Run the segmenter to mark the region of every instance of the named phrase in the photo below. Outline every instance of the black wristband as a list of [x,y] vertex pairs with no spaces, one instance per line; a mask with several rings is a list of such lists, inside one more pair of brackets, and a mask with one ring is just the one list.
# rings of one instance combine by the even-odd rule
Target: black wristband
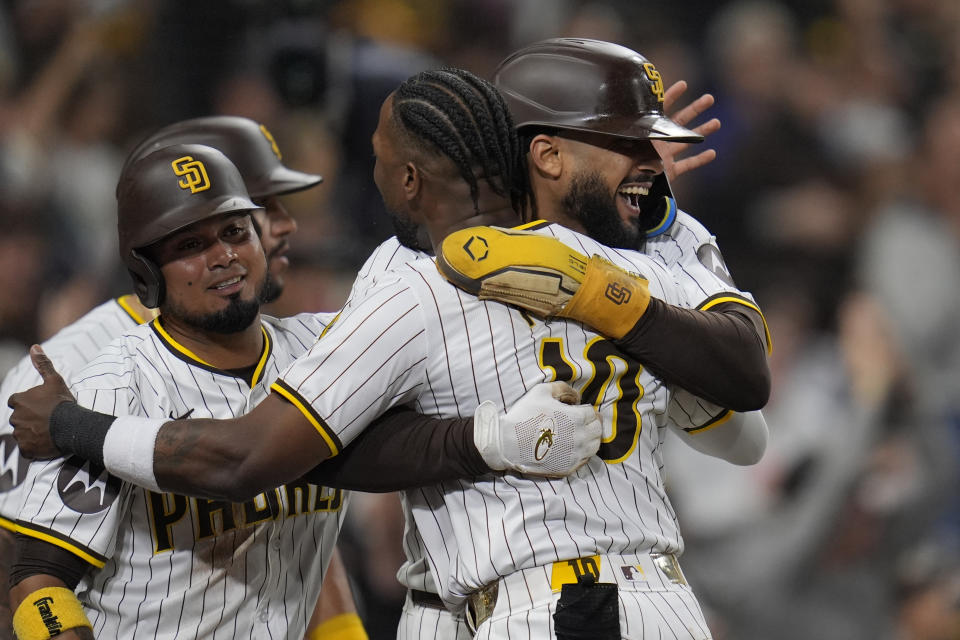
[[84,408],[73,401],[64,401],[57,405],[51,414],[49,421],[50,434],[53,444],[64,454],[73,454],[103,467],[103,448],[106,434],[116,417]]

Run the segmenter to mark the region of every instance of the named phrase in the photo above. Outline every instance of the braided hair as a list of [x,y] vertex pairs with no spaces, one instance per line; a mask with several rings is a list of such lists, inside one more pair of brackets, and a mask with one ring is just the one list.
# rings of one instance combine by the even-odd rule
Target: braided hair
[[503,98],[492,84],[463,69],[446,67],[422,72],[403,82],[393,94],[392,114],[395,122],[401,124],[407,142],[419,150],[445,156],[451,160],[469,186],[475,212],[479,214],[478,181],[481,177],[497,195],[509,197],[513,207],[522,217],[525,211],[528,188],[525,151],[521,146],[513,122]]

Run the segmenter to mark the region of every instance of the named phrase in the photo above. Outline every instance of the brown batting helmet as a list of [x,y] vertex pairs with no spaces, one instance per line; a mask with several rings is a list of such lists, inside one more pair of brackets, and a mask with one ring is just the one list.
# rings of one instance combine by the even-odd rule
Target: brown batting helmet
[[664,85],[661,75],[650,61],[635,51],[614,43],[580,38],[557,38],[534,43],[508,56],[495,71],[494,83],[505,98],[517,129],[532,126],[590,131],[620,137],[691,142],[702,142],[702,136],[670,120],[663,112]]
[[138,144],[127,158],[125,167],[159,148],[176,144],[200,144],[210,146],[224,153],[239,170],[247,187],[250,197],[256,199],[295,192],[312,187],[323,181],[322,176],[298,171],[288,168],[281,162],[282,155],[272,135],[265,126],[245,117],[231,116],[211,116],[190,119],[174,123],[157,131]]
[[[508,56],[495,71],[494,82],[504,97],[518,131],[544,129],[585,131],[624,138],[684,142],[703,142],[703,136],[672,121],[663,112],[664,88],[662,76],[651,62],[634,50],[609,42],[579,38],[555,38],[534,43]],[[647,238],[668,230],[676,215],[676,206],[666,174],[659,174],[641,205],[641,224]]]
[[262,208],[251,202],[244,182],[236,166],[220,151],[206,145],[185,144],[163,147],[127,165],[122,172],[117,188],[119,245],[121,257],[133,279],[136,293],[146,307],[153,308],[161,305],[164,295],[164,281],[159,267],[146,257],[141,250],[167,236],[196,222],[227,213],[238,213]]

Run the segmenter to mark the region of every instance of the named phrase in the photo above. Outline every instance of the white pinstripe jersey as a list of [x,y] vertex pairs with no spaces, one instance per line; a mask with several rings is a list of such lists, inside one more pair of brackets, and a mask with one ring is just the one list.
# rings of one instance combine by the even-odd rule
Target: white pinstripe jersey
[[[66,380],[96,356],[100,350],[127,330],[146,320],[128,303],[133,297],[129,295],[104,302],[42,343],[45,352],[60,373]],[[7,405],[7,399],[11,394],[28,389],[43,383],[27,355],[6,376],[0,389],[2,419],[0,423],[0,526],[11,530],[18,513],[22,497],[19,489],[27,474],[28,461],[20,457],[9,419],[12,411]]]
[[721,255],[714,236],[697,220],[682,210],[677,210],[675,219],[667,230],[644,241],[641,252],[658,259],[669,268],[675,279],[686,291],[691,308],[707,309],[721,301],[730,299],[747,303],[751,306],[757,305],[751,294],[737,289]]
[[[78,458],[43,463],[34,481],[25,483],[26,497],[17,529],[63,547],[100,568],[86,576],[77,591],[99,638],[302,638],[315,605],[324,573],[342,521],[346,499],[345,493],[300,482],[286,484],[241,504],[160,494],[121,482]],[[73,379],[72,389],[81,405],[109,413],[155,417],[227,418],[246,413],[267,395],[270,381],[314,342],[330,318],[324,314],[304,314],[281,320],[263,317],[265,348],[254,370],[241,377],[208,366],[171,338],[157,321],[133,329],[111,344]]]
[[[694,308],[708,308],[719,301],[736,300],[755,308],[753,296],[736,288],[720,254],[714,238],[702,224],[682,210],[676,210],[672,223],[665,231],[645,241],[642,252],[657,258],[667,266],[677,282],[686,293],[687,303]],[[438,589],[428,569],[425,549],[416,531],[405,495],[401,496],[407,520],[407,528],[403,542],[407,560],[398,573],[398,580],[408,588],[436,593]],[[703,400],[682,389],[674,389],[668,408],[668,424],[673,428],[691,431],[710,425],[727,413],[725,409]],[[360,279],[390,268],[390,264],[410,261],[427,255],[404,248],[394,240],[383,244],[360,272]],[[389,264],[382,256],[394,257],[399,255],[400,259]]]
[[[421,260],[378,277],[359,295],[353,296],[323,339],[279,377],[273,388],[297,404],[337,452],[388,407],[408,403],[426,415],[469,417],[481,400],[491,400],[501,408],[509,407],[538,381],[567,379],[601,409],[606,433],[598,457],[576,474],[563,480],[531,480],[495,473],[477,481],[458,481],[406,493],[416,520],[417,531],[443,597],[455,606],[464,594],[517,569],[585,555],[653,550],[678,552],[683,544],[661,477],[661,431],[665,426],[669,390],[636,362],[619,354],[609,342],[578,323],[561,320],[538,321],[512,307],[479,300],[446,284],[432,260]],[[664,266],[637,252],[611,250],[582,235],[555,225],[542,228],[588,256],[596,253],[649,279],[651,294],[670,304],[686,305],[685,296]]]
[[[677,282],[687,293],[687,298],[692,308],[705,310],[724,302],[737,302],[760,311],[752,295],[737,288],[724,262],[714,236],[697,220],[682,210],[676,210],[672,223],[665,231],[646,239],[641,249],[645,254],[656,257],[668,267]],[[690,431],[696,431],[714,423],[728,414],[727,410],[697,397],[683,389],[676,389],[671,399],[669,415],[674,427]]]
[[429,254],[411,249],[401,244],[397,238],[393,236],[382,243],[374,250],[359,271],[351,291],[351,297],[358,294],[359,290],[369,285],[372,278],[378,274],[382,273],[420,259],[428,258]]

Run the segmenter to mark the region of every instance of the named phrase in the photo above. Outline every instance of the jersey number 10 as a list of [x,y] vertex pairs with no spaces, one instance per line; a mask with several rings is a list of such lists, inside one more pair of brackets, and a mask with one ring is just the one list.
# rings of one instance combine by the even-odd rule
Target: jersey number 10
[[[541,342],[539,357],[541,369],[553,371],[553,380],[567,381],[580,392],[582,402],[590,402],[603,414],[602,405],[612,403],[612,433],[603,439],[597,455],[606,462],[612,464],[621,462],[631,454],[636,446],[642,427],[641,415],[636,406],[645,393],[639,378],[644,369],[638,362],[620,353],[610,341],[597,336],[584,347],[583,356],[587,366],[577,366],[568,358],[562,338],[546,338]],[[586,382],[580,386],[576,383],[584,376],[589,376]],[[617,367],[614,361],[619,361],[623,366]],[[578,379],[576,371],[583,371]],[[610,393],[611,388],[615,389],[615,395]]]

